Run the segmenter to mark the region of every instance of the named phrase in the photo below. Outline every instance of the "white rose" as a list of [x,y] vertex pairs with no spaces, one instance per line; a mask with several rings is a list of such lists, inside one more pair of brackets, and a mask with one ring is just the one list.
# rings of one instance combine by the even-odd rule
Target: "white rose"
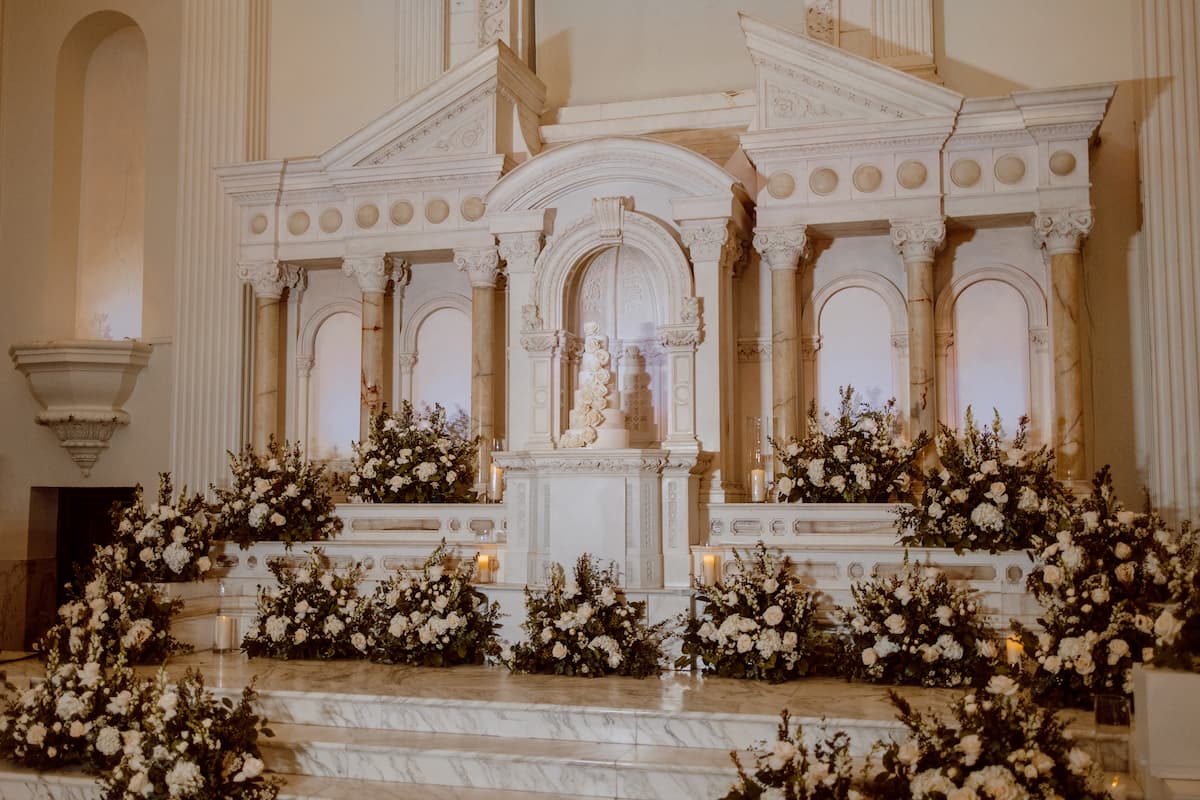
[[987,691],[991,694],[995,695],[1012,696],[1016,694],[1020,687],[1013,679],[1002,675],[994,675],[989,681],[987,685]]
[[874,648],[867,648],[862,651],[861,656],[862,662],[866,667],[870,667],[876,664],[878,660],[878,654]]
[[560,660],[566,657],[568,653],[567,647],[561,642],[556,642],[552,650],[552,656],[556,659]]
[[741,634],[738,639],[736,647],[739,653],[745,653],[753,649],[754,645],[753,639],[747,634]]
[[776,489],[777,493],[784,495],[789,495],[793,489],[795,485],[794,481],[790,477],[782,476],[777,480]]
[[960,740],[958,747],[964,754],[963,763],[967,766],[973,766],[976,762],[982,750],[982,745],[979,736],[975,734],[970,734]]
[[1057,586],[1061,584],[1063,577],[1062,569],[1055,565],[1046,565],[1043,570],[1043,579],[1045,583],[1051,586]]
[[778,583],[774,577],[769,577],[762,583],[762,590],[767,594],[773,594],[778,588]]
[[1129,545],[1123,542],[1120,542],[1114,546],[1113,550],[1114,554],[1118,559],[1123,561],[1128,559],[1132,553],[1132,550]]
[[779,605],[773,605],[764,610],[763,618],[767,625],[774,627],[783,621],[784,613]]
[[884,620],[884,624],[892,635],[900,635],[905,631],[907,624],[905,619],[900,614],[892,614]]
[[940,624],[944,626],[949,626],[952,624],[953,612],[949,606],[943,605],[939,605],[935,612],[935,615],[939,621]]

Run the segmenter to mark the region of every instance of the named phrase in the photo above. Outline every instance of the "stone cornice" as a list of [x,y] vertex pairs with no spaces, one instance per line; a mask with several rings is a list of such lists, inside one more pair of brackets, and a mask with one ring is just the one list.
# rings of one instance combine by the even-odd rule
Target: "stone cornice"
[[891,220],[891,239],[904,261],[932,261],[936,253],[944,245],[946,236],[945,218],[938,217],[913,220]]
[[753,246],[767,261],[771,270],[796,270],[802,260],[808,256],[809,242],[807,235],[807,226],[796,225],[767,228],[762,227],[756,228],[753,239]]
[[1035,216],[1033,230],[1035,244],[1039,247],[1045,247],[1047,254],[1051,255],[1080,252],[1083,240],[1089,235],[1094,223],[1092,208],[1075,208],[1038,211]]

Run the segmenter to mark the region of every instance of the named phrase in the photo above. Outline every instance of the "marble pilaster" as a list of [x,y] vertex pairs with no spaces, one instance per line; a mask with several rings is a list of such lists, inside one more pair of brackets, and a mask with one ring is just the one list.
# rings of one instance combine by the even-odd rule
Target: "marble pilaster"
[[923,430],[934,436],[937,432],[937,414],[933,272],[936,252],[944,245],[946,232],[944,219],[940,217],[914,220],[891,220],[891,238],[904,262],[907,281],[908,348],[909,364],[909,411],[908,418],[910,435],[915,437]]
[[767,260],[771,275],[772,317],[772,388],[773,438],[779,442],[785,442],[792,437],[803,435],[798,379],[799,353],[799,310],[797,288],[798,269],[810,249],[805,225],[775,228],[756,228],[752,246]]
[[1094,224],[1091,208],[1037,212],[1034,225],[1035,242],[1045,250],[1049,260],[1053,299],[1051,313],[1054,377],[1054,418],[1053,439],[1059,477],[1078,489],[1087,486],[1087,467],[1083,417],[1083,392],[1082,349],[1080,328],[1082,313],[1082,243]]
[[253,287],[255,305],[253,403],[251,444],[256,453],[266,452],[270,438],[279,434],[279,419],[280,309],[282,293],[287,284],[286,271],[280,263],[272,260],[239,263],[239,278]]
[[499,257],[505,262],[509,296],[506,323],[508,345],[507,384],[516,391],[528,391],[529,404],[506,403],[506,430],[510,447],[552,447],[548,409],[549,399],[547,386],[537,386],[535,380],[548,380],[549,370],[536,370],[533,353],[525,345],[526,336],[534,336],[540,342],[547,337],[540,333],[542,325],[537,306],[530,303],[535,263],[542,248],[543,238],[541,230],[497,233]]
[[362,294],[362,311],[361,315],[362,335],[362,366],[360,386],[360,437],[364,442],[368,437],[371,417],[378,413],[382,407],[382,386],[384,374],[384,295],[390,276],[386,256],[374,255],[346,257],[343,262],[343,272],[356,278]]
[[497,367],[495,353],[496,284],[499,276],[499,257],[495,246],[474,248],[455,249],[454,260],[458,268],[467,273],[472,289],[472,357],[471,380],[471,417],[473,434],[479,438],[480,463],[479,476],[481,482],[488,473],[491,444],[495,434],[495,405],[494,388]]

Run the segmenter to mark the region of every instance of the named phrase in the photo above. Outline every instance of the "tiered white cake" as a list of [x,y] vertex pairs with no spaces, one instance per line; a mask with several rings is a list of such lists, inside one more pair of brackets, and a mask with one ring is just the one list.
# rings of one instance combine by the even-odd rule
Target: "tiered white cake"
[[570,428],[559,440],[560,447],[626,448],[630,445],[624,412],[616,407],[616,391],[607,337],[600,334],[598,323],[590,322],[584,325],[585,340],[577,389],[574,394],[574,405],[569,417]]

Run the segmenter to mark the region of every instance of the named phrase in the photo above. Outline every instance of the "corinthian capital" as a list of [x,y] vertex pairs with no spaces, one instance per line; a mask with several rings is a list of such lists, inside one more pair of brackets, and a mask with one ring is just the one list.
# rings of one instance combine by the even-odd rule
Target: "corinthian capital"
[[343,259],[342,270],[344,274],[355,277],[363,293],[381,293],[385,291],[391,275],[385,256],[381,255],[348,256]]
[[724,249],[729,238],[729,226],[727,222],[718,222],[714,221],[706,224],[685,224],[681,232],[681,238],[688,249],[693,263],[706,262],[717,262],[722,259]]
[[499,258],[496,246],[486,246],[471,248],[459,248],[454,251],[454,262],[460,271],[465,271],[473,288],[490,288],[495,287],[499,271]]
[[912,261],[932,261],[936,252],[941,249],[945,242],[946,235],[945,220],[941,217],[908,220],[890,220],[892,241],[905,262]]
[[756,229],[753,239],[753,246],[767,261],[771,270],[796,270],[809,251],[809,243],[805,225],[775,227],[760,227]]
[[239,279],[253,286],[255,298],[280,299],[284,288],[288,285],[288,272],[281,263],[273,259],[263,259],[238,263],[238,275]]
[[537,258],[542,248],[542,233],[535,232],[504,233],[499,235],[499,255],[504,261],[510,274],[514,272],[532,272]]
[[1089,235],[1094,223],[1092,208],[1076,208],[1041,211],[1036,213],[1033,230],[1035,245],[1039,247],[1044,246],[1049,255],[1080,252],[1083,239]]

